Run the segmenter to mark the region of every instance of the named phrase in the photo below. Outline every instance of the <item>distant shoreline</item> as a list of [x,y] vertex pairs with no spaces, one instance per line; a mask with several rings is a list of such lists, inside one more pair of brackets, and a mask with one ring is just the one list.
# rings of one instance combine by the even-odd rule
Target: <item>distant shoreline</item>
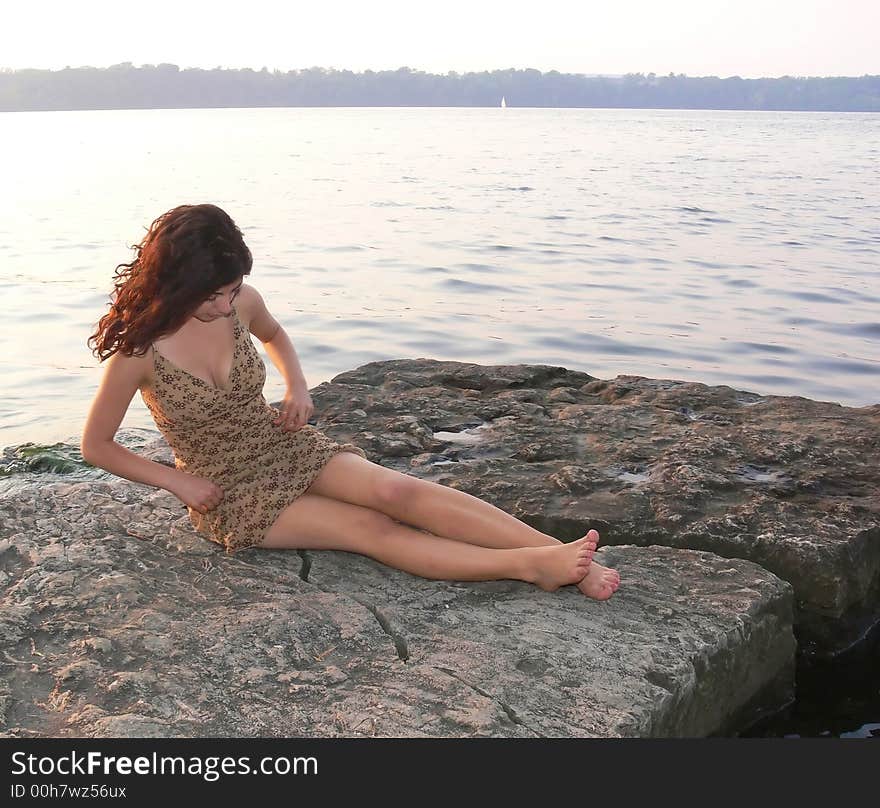
[[396,70],[354,72],[316,67],[285,72],[274,70],[180,68],[172,63],[137,67],[127,62],[106,68],[70,67],[55,71],[42,69],[0,69],[0,111],[72,111],[138,109],[209,109],[313,107],[500,107],[503,97],[508,108],[552,108],[855,112],[880,112],[880,74],[857,77],[791,77],[746,79],[736,76],[724,78],[632,73],[621,76],[572,74],[513,69],[463,73],[434,74],[403,67]]
[[[34,109],[0,109],[0,113],[43,112],[93,112],[200,110],[269,109],[491,109],[495,107],[479,106],[468,107],[435,105],[429,106],[409,105],[391,106],[343,105],[339,106],[321,105],[240,106],[230,106],[144,107],[109,107]],[[679,111],[732,112],[773,113],[858,114],[867,115],[880,113],[880,110],[829,110],[807,109],[744,109],[723,107],[542,107],[519,106],[513,109],[590,109],[600,111],[616,110],[637,112],[642,111]]]

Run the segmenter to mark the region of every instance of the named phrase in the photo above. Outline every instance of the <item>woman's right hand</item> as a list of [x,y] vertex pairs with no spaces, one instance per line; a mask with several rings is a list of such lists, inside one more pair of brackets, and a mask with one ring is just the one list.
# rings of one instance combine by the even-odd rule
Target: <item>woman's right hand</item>
[[172,486],[168,490],[186,505],[201,513],[205,513],[217,507],[223,498],[223,491],[219,486],[207,479],[181,471],[176,477]]

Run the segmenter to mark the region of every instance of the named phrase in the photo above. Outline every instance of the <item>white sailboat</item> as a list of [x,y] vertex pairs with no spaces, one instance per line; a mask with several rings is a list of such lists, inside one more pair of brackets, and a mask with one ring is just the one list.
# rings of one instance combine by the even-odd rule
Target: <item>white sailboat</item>
[[505,98],[503,95],[500,104],[501,108],[506,108],[507,105],[506,104]]

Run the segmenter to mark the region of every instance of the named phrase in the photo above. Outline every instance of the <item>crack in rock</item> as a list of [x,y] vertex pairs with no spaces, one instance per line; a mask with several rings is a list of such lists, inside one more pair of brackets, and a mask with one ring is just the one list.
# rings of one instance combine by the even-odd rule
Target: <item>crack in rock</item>
[[300,557],[302,561],[302,565],[298,575],[303,581],[308,582],[308,577],[312,564],[310,557],[305,550],[297,550],[297,553]]
[[407,662],[410,656],[405,638],[397,632],[393,630],[388,619],[380,609],[374,605],[365,601],[357,596],[353,598],[370,611],[377,621],[382,630],[392,639],[398,656],[403,662]]
[[[410,656],[405,638],[400,634],[393,630],[387,617],[374,605],[357,596],[352,596],[354,600],[367,609],[377,621],[380,627],[393,641],[397,655],[403,662],[407,662]],[[310,581],[309,576],[312,565],[311,559],[306,550],[296,550],[302,561],[302,566],[299,573],[300,578],[325,592],[333,592],[333,590],[327,590]]]
[[508,717],[511,722],[527,729],[539,737],[546,737],[526,724],[525,721],[518,716],[513,707],[502,700],[494,696],[480,687],[464,679],[459,675],[450,669],[436,666],[435,669],[455,679],[476,692],[480,695],[498,704]]

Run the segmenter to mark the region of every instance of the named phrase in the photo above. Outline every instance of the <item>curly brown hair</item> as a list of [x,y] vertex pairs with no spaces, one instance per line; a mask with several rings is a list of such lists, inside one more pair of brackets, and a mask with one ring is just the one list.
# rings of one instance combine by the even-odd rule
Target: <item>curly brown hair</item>
[[143,355],[153,341],[160,336],[177,330],[213,292],[251,273],[252,256],[239,229],[227,213],[213,204],[177,206],[155,219],[140,243],[130,247],[138,252],[132,263],[117,265],[115,272],[115,290],[111,296],[110,311],[99,320],[96,332],[87,340],[93,352],[102,362],[118,351],[126,355]]

